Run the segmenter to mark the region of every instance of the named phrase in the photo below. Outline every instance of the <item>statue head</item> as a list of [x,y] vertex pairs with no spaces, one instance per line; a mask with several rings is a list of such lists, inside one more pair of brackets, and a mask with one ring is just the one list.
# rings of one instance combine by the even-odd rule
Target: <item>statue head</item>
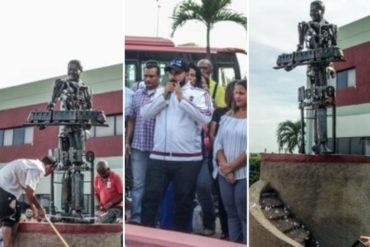
[[319,22],[324,19],[323,18],[325,11],[325,6],[323,2],[324,1],[318,0],[314,0],[316,1],[311,2],[310,9],[310,15],[313,21],[315,22]]
[[68,64],[68,77],[69,79],[74,81],[78,81],[80,77],[80,75],[83,70],[82,66],[79,60],[71,60]]

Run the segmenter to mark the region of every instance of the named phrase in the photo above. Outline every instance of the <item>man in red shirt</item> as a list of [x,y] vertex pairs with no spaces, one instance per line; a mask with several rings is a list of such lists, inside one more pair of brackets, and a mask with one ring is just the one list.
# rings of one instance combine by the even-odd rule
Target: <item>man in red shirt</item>
[[119,175],[111,171],[106,161],[99,161],[97,164],[97,171],[98,175],[95,177],[94,186],[95,195],[98,203],[99,210],[102,211],[101,219],[99,221],[102,223],[114,223],[118,218],[122,218],[123,213],[122,208],[123,192],[122,181]]

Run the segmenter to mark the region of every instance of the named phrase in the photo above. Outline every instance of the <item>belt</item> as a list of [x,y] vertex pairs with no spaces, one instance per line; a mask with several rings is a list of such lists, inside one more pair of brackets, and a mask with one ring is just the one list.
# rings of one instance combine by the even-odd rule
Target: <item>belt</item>
[[152,151],[150,152],[153,154],[165,156],[183,157],[194,157],[202,155],[202,152],[194,153],[180,153],[168,152]]

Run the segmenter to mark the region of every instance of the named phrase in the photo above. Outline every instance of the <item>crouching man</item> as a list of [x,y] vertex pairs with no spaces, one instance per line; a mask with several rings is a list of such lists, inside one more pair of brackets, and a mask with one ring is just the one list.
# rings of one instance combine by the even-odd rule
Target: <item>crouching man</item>
[[53,172],[56,166],[56,160],[50,156],[45,156],[42,160],[26,159],[18,159],[8,163],[0,171],[0,222],[2,226],[2,230],[4,245],[4,247],[10,247],[14,246],[15,238],[16,236],[21,213],[19,199],[23,193],[25,193],[30,205],[38,218],[45,218],[45,211],[41,206],[35,195],[36,186],[44,176],[47,176]]
[[108,163],[105,161],[99,161],[97,164],[97,172],[98,174],[95,178],[94,184],[95,196],[98,204],[98,208],[101,214],[98,220],[99,223],[117,223],[117,220],[121,219],[123,214],[123,203],[122,205],[123,197],[123,192],[122,181],[119,175],[110,170]]

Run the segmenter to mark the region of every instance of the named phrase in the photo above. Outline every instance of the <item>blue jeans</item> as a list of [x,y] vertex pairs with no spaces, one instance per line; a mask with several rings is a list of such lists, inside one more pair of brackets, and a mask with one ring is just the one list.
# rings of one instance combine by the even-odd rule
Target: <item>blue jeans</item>
[[142,225],[156,227],[156,219],[160,203],[171,180],[173,184],[175,203],[175,212],[173,229],[178,231],[187,232],[189,219],[191,218],[193,207],[193,202],[195,195],[196,182],[200,167],[200,161],[167,161],[150,159],[148,165],[145,188],[142,206]]
[[150,152],[146,151],[141,151],[136,149],[132,149],[131,156],[131,166],[133,178],[132,201],[132,205],[131,216],[130,221],[133,221],[139,223],[141,222],[141,218],[142,198],[143,198],[145,182],[147,166],[149,159]]
[[[164,229],[169,230],[173,229],[174,223],[175,213],[174,209],[176,206],[175,207],[175,202],[173,184],[171,183],[170,182],[166,190],[165,195],[163,199],[160,204],[159,213],[159,224],[161,229]],[[192,232],[192,217],[188,219],[188,225],[187,232],[190,233]]]
[[220,186],[220,190],[222,199],[227,213],[228,221],[229,236],[229,240],[236,242],[246,243],[246,236],[247,232],[246,227],[246,200],[247,196],[246,185],[246,179],[237,180],[234,184],[227,182],[223,176],[219,175],[218,178]]
[[209,161],[208,157],[205,157],[200,171],[197,180],[197,187],[196,191],[198,200],[202,210],[203,218],[203,224],[204,228],[209,229],[215,229],[215,210],[214,203],[212,195],[213,182],[209,168]]

